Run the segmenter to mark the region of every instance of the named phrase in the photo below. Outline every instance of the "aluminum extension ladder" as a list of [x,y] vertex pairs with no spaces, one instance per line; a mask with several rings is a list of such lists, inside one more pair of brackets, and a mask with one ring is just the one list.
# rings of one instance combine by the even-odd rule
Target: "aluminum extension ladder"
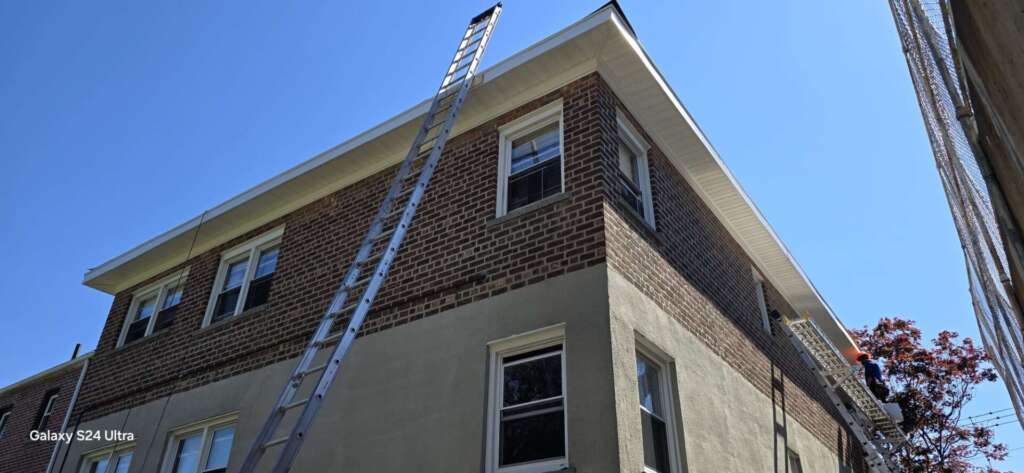
[[[276,473],[288,472],[322,403],[378,292],[385,279],[432,176],[450,132],[473,81],[479,63],[501,12],[499,3],[471,20],[421,126],[347,272],[267,419],[260,433],[250,448],[241,469],[240,473],[253,473],[268,449],[281,448],[272,470]],[[303,408],[289,433],[275,438],[275,434],[286,415],[298,408]],[[303,382],[319,372],[318,381],[310,396],[294,400]],[[336,345],[326,362],[313,367],[317,355]],[[336,332],[336,324],[350,315],[348,327],[342,332]],[[363,271],[374,265],[372,271]]]
[[[796,349],[804,363],[809,367],[839,413],[864,449],[869,469],[874,473],[894,473],[901,470],[891,461],[891,452],[906,445],[907,438],[899,426],[857,376],[859,369],[852,367],[807,315],[802,318],[793,320],[774,312],[773,317]],[[840,398],[840,391],[846,394],[847,400]]]

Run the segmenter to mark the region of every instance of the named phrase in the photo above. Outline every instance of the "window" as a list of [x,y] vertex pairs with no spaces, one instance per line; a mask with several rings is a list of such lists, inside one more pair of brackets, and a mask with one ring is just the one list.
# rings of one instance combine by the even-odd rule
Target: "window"
[[184,285],[188,274],[188,269],[181,272],[176,273],[140,290],[135,293],[126,318],[119,344],[121,346],[153,334],[171,326],[174,322],[178,306],[181,302]]
[[752,268],[755,285],[756,296],[759,307],[759,312],[763,329],[767,334],[772,334],[771,324],[767,306],[766,295],[764,284],[764,279],[760,272],[756,268]]
[[636,352],[637,379],[644,460],[644,471],[651,473],[666,473],[677,471],[678,459],[676,447],[672,390],[667,365],[658,361],[653,351],[646,350]]
[[46,429],[49,423],[50,417],[52,416],[59,393],[56,389],[47,392],[44,396],[35,426],[35,431],[42,431]]
[[499,129],[498,203],[497,216],[501,216],[508,212],[563,192],[563,184],[562,105],[560,100],[531,113],[524,117]]
[[168,455],[164,462],[163,471],[167,473],[222,473],[226,471],[235,432],[234,418],[222,419],[209,421],[178,430],[172,437],[167,450]]
[[789,465],[788,469],[789,473],[803,473],[801,461],[799,455],[794,451],[790,449],[787,449],[787,456]]
[[647,155],[649,146],[620,110],[617,117],[619,134],[617,176],[619,183],[619,196],[626,206],[653,228],[655,224]]
[[7,428],[11,412],[11,407],[6,407],[8,408],[0,409],[0,438],[2,438]]
[[122,448],[116,451],[110,450],[98,453],[90,454],[83,463],[80,473],[127,473],[132,460],[133,454],[129,446],[129,449]]
[[491,354],[493,367],[489,401],[490,407],[488,438],[488,472],[548,472],[568,467],[567,446],[564,345],[562,341],[562,325],[507,340],[491,343]]
[[282,227],[224,253],[215,281],[214,288],[204,322],[204,326],[239,314],[249,309],[262,305],[268,301],[280,251],[280,241],[283,231]]

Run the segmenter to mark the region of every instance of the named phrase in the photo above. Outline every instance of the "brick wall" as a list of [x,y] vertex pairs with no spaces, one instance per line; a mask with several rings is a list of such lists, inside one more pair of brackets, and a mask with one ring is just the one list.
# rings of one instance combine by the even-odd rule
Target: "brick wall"
[[80,373],[82,363],[77,363],[59,371],[31,381],[0,394],[0,410],[11,409],[7,425],[0,439],[0,473],[41,473],[45,471],[55,443],[46,441],[32,441],[29,437],[30,431],[35,430],[41,409],[52,391],[57,390],[58,397],[44,430],[55,432],[59,431]]
[[[848,452],[851,438],[839,422],[826,395],[817,385],[812,373],[805,367],[790,343],[779,331],[771,336],[763,328],[751,260],[707,206],[634,119],[630,116],[631,123],[652,146],[648,155],[656,228],[652,230],[616,196],[611,185],[605,201],[605,226],[608,264],[648,296],[767,396],[771,397],[773,366],[785,373],[786,412],[836,452]],[[616,172],[618,139],[616,108],[629,114],[606,85],[600,91],[603,110],[598,114],[604,123],[601,149],[605,157],[605,172],[609,175]],[[764,284],[768,306],[790,316],[796,313],[766,280]]]
[[[549,278],[604,262],[601,197],[603,185],[596,148],[590,144],[599,136],[595,92],[601,80],[592,74],[450,140],[429,190],[364,328],[364,335]],[[189,273],[173,327],[117,350],[116,345],[135,288],[116,294],[78,405],[85,420],[297,356],[321,316],[369,224],[397,166],[341,190],[188,261]],[[518,217],[495,222],[498,127],[558,98],[563,99],[566,198]],[[200,329],[222,251],[284,223],[285,228],[277,270],[268,303],[221,323]],[[144,287],[162,275],[137,285]]]

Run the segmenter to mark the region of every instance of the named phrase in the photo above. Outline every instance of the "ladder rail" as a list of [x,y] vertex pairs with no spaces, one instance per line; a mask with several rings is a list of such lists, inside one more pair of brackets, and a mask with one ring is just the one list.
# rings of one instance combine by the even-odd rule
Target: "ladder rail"
[[[883,446],[878,445],[874,439],[868,437],[868,432],[874,431],[870,425],[866,425],[849,410],[825,375],[828,370],[821,368],[815,358],[811,356],[811,352],[800,337],[792,328],[789,321],[780,315],[776,320],[784,333],[796,349],[803,362],[810,368],[819,384],[864,449],[866,454],[866,458],[870,471],[877,473],[892,473],[900,471],[891,463],[889,451]],[[818,330],[810,320],[802,320],[795,323],[808,323],[812,329]],[[860,382],[853,377],[854,382]]]
[[[269,447],[284,444],[272,471],[276,473],[285,473],[289,470],[319,409],[328,390],[339,372],[341,362],[348,352],[385,279],[427,188],[458,114],[471,86],[484,51],[501,11],[500,3],[471,20],[408,152],[392,181],[349,268],[262,428],[249,450],[240,472],[252,473]],[[287,437],[273,438],[288,410],[295,407],[304,407]],[[293,401],[305,378],[317,371],[321,372],[314,390],[308,399]],[[329,338],[338,341],[327,362],[311,370],[311,365]],[[332,335],[332,330],[343,314],[354,308],[345,331]],[[391,208],[402,198],[408,198],[397,222],[386,225],[398,211]],[[412,188],[403,190],[410,176],[420,173]],[[377,259],[372,272],[362,277],[366,264]],[[385,236],[388,242],[383,250],[372,251]],[[359,299],[346,305],[349,295],[357,293],[360,287]],[[413,163],[426,157],[424,164],[413,172]],[[427,140],[427,135],[443,123],[436,135]],[[422,149],[425,142],[433,142],[428,153]],[[439,113],[443,112],[444,120],[434,123]],[[471,46],[473,55],[468,56],[467,51]],[[457,79],[452,76],[457,72],[462,73]]]

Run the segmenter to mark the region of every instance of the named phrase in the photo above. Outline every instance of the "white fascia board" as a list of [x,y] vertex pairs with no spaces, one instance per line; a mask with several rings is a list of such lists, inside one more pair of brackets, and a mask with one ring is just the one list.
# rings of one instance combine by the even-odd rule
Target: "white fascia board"
[[70,360],[29,376],[4,387],[0,388],[0,395],[3,395],[16,389],[59,372],[63,371],[82,363],[93,356],[94,352],[89,352]]

